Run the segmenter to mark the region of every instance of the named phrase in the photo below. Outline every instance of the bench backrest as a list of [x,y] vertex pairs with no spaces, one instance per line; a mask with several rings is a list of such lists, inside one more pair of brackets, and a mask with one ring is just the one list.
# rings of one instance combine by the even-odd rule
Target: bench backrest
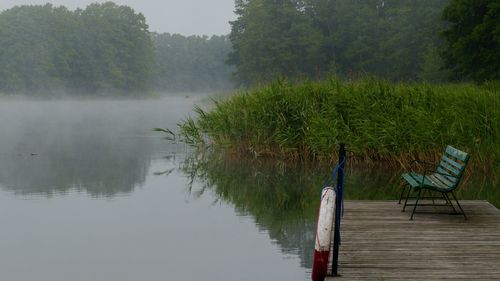
[[466,153],[455,148],[451,146],[447,146],[447,147],[441,161],[437,167],[435,177],[437,179],[449,189],[451,190],[456,188],[460,182],[461,179],[466,166],[469,160],[470,156]]

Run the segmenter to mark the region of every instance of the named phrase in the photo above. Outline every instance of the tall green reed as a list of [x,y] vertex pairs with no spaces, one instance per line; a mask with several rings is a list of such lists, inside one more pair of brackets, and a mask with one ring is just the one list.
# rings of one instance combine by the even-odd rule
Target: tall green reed
[[373,78],[367,78],[359,81],[344,81],[333,79],[317,82],[305,82],[297,84],[282,80],[260,88],[238,93],[225,100],[216,102],[211,110],[206,111],[196,107],[197,118],[187,120],[181,124],[181,134],[187,141],[225,147],[244,153],[291,159],[318,159],[334,161],[338,143],[348,143],[348,148],[359,160],[376,161],[385,160],[403,165],[415,158],[435,158],[441,154],[445,146],[449,144],[471,153],[475,164],[486,169],[498,167],[500,156],[498,141],[499,127],[499,83],[491,83],[480,86],[469,84],[397,84]]

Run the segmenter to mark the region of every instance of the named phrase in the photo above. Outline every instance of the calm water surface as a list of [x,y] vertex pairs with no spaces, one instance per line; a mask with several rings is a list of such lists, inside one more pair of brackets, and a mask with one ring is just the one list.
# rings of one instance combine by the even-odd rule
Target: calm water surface
[[206,183],[193,178],[183,170],[189,155],[184,145],[173,145],[163,140],[161,135],[151,131],[155,127],[173,127],[187,116],[197,98],[173,97],[156,100],[134,101],[30,101],[8,100],[0,101],[0,257],[1,280],[13,281],[46,281],[91,280],[95,281],[158,280],[307,280],[307,270],[296,246],[284,247],[251,214],[237,210],[232,202],[222,199],[214,192],[199,193]]
[[[184,145],[172,144],[162,139],[162,135],[151,131],[155,127],[172,127],[190,114],[193,104],[202,98],[170,97],[154,100],[132,101],[37,101],[0,100],[0,264],[1,279],[12,281],[41,281],[212,280],[309,280],[318,198],[322,187],[329,174],[329,168],[310,165],[288,166],[281,162],[268,163],[258,160],[232,159],[216,153],[202,155],[192,153]],[[373,167],[350,167],[347,176],[347,199],[393,199],[398,196],[399,170]],[[482,176],[469,181],[464,197],[497,200],[500,196]]]

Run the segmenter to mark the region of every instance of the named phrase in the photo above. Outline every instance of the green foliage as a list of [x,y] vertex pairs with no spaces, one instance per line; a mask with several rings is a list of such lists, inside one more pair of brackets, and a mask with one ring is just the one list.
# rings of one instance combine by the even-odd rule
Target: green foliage
[[61,91],[84,94],[144,94],[151,89],[158,91],[203,91],[226,90],[234,88],[230,79],[233,69],[224,63],[232,46],[226,36],[189,36],[149,33],[144,15],[135,13],[130,7],[117,5],[112,2],[91,4],[82,10],[71,11],[63,7],[55,7],[49,4],[42,6],[18,6],[0,13],[0,92],[34,94],[45,92]]
[[453,72],[456,79],[472,79],[480,82],[488,80],[500,79],[500,2],[496,0],[482,0],[478,1],[468,0],[454,0],[449,4],[444,11],[443,18],[451,23],[450,28],[443,33],[449,45],[444,53],[447,65]]
[[119,6],[111,2],[107,2],[103,4],[92,3],[84,10],[77,10],[75,14],[79,17],[84,29],[82,33],[84,45],[80,53],[84,58],[83,65],[76,69],[76,77],[86,83],[91,90],[117,90],[121,92],[142,91],[148,89],[154,56],[154,51],[147,24],[143,14],[137,14],[129,6]]
[[418,75],[419,80],[435,83],[447,81],[451,75],[449,70],[444,68],[444,61],[441,56],[439,48],[434,45],[431,45],[426,48],[425,54],[423,56],[420,68]]
[[321,38],[319,32],[311,28],[311,22],[304,12],[298,10],[297,3],[293,1],[277,1],[255,0],[253,1],[236,1],[236,12],[238,19],[231,23],[232,29],[230,36],[234,51],[230,54],[228,62],[237,66],[235,74],[236,80],[243,85],[248,85],[267,82],[282,76],[292,77],[297,76],[312,76],[315,72],[315,67],[321,60],[319,45]]
[[[189,191],[192,196],[198,197],[208,193],[216,197],[216,202],[223,202],[233,205],[237,212],[247,216],[251,214],[257,225],[265,228],[270,237],[279,244],[284,251],[292,251],[300,255],[303,264],[310,265],[312,256],[310,250],[315,241],[315,228],[320,200],[319,198],[322,187],[330,182],[326,182],[331,172],[331,166],[306,163],[286,164],[281,161],[267,161],[260,159],[235,157],[231,154],[216,150],[204,153],[191,155],[181,164],[181,169],[190,180]],[[401,191],[401,170],[381,165],[356,165],[349,158],[345,173],[345,200],[397,200]],[[492,175],[486,175],[476,172],[466,179],[458,192],[461,199],[487,200],[496,206],[500,207],[500,190]]]
[[48,84],[60,86],[63,82],[59,74],[67,72],[67,63],[66,58],[72,55],[70,51],[57,50],[67,39],[59,31],[76,26],[70,12],[64,8],[54,8],[48,4],[44,6],[32,6],[18,7],[2,12],[0,18],[0,91],[6,92],[42,89]]
[[173,34],[165,33],[161,34],[153,33],[152,36],[155,48],[156,55],[155,72],[152,82],[152,88],[161,91],[165,90],[170,91],[187,91],[191,92],[196,91],[225,90],[234,88],[230,79],[233,68],[225,64],[225,60],[229,53],[231,48],[231,43],[226,36],[213,36],[209,38],[206,36],[190,36],[186,37],[179,34]]
[[441,48],[442,42],[438,35],[445,25],[441,18],[442,9],[450,0],[358,0],[303,0],[299,1],[235,0],[237,19],[231,23],[232,29],[230,36],[234,48],[227,61],[236,66],[235,79],[243,85],[253,85],[273,81],[278,77],[299,78],[323,78],[333,73],[341,77],[357,77],[367,73],[398,81],[423,79],[431,81],[438,81],[442,79],[442,61],[428,55],[429,51]]
[[256,155],[267,155],[291,158],[314,158],[333,159],[338,143],[343,142],[359,157],[400,161],[399,163],[427,155],[441,155],[444,146],[451,144],[471,153],[474,161],[482,162],[484,167],[492,168],[492,162],[497,166],[500,159],[500,150],[497,144],[500,127],[498,84],[488,84],[481,87],[467,84],[459,85],[399,84],[373,79],[366,79],[356,82],[345,82],[335,79],[321,82],[307,82],[297,85],[284,81],[279,81],[264,87],[234,96],[217,104],[213,110],[199,114],[199,120],[189,128],[195,127],[198,135],[203,133],[214,143],[246,151]]
[[171,129],[165,128],[154,128],[153,131],[158,132],[164,133],[165,135],[164,139],[171,141],[175,141],[176,140],[175,136],[176,137],[175,133],[170,130]]
[[[324,185],[335,185],[329,177],[332,167],[315,163],[286,163],[279,161],[241,157],[236,157],[226,151],[215,150],[192,154],[182,163],[181,170],[189,177],[190,183],[203,182],[203,188],[210,188],[219,199],[235,205],[240,212],[252,214],[256,219],[273,223],[292,221],[298,217],[316,219],[319,202],[318,195]],[[345,171],[346,200],[398,200],[401,190],[401,175],[406,169],[395,169],[382,164],[370,165],[355,162],[349,157]],[[471,175],[466,176],[458,190],[459,198],[479,200],[486,200],[500,207],[500,189],[495,188],[498,184],[498,175],[490,173],[485,174],[475,170]],[[200,196],[205,190],[196,191],[190,186],[190,191]]]
[[31,94],[46,91],[74,89],[87,93],[106,92],[141,92],[147,89],[154,56],[152,43],[144,17],[126,6],[119,6],[111,2],[101,4],[91,4],[84,10],[70,11],[63,7],[54,7],[49,4],[42,6],[18,6],[0,13],[0,91],[8,93],[22,92]]

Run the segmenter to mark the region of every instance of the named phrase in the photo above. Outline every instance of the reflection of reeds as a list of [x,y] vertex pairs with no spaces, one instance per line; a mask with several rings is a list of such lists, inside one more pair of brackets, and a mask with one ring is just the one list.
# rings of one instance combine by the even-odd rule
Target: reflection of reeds
[[328,81],[297,84],[282,81],[248,92],[238,94],[224,101],[218,102],[209,112],[196,107],[197,120],[189,119],[180,125],[183,138],[193,143],[206,143],[205,137],[213,144],[230,148],[235,152],[260,156],[270,156],[289,160],[312,159],[334,162],[338,144],[343,141],[354,154],[358,162],[388,162],[395,165],[404,166],[415,158],[420,159],[434,160],[441,155],[445,146],[451,144],[472,154],[472,166],[486,170],[498,164],[500,147],[496,144],[499,131],[499,104],[498,84],[488,84],[480,86],[466,84],[454,85],[396,84],[374,79],[366,79],[355,82],[345,82],[333,79]]
[[226,154],[220,151],[203,151],[188,158],[182,163],[181,170],[190,178],[189,191],[195,198],[206,192],[213,194],[216,198],[216,202],[225,202],[233,205],[239,214],[252,217],[259,229],[266,230],[272,240],[279,244],[281,249],[287,253],[299,253],[303,265],[309,267],[311,258],[310,249],[314,245],[316,217],[321,187],[329,172],[310,165],[296,165],[286,164],[281,161],[268,161],[252,157],[243,158],[237,157],[233,154]]
[[[181,170],[188,175],[190,182],[190,191],[197,196],[201,195],[208,189],[214,192],[218,199],[235,205],[240,212],[252,215],[256,217],[272,221],[279,219],[314,218],[319,204],[318,196],[326,183],[334,186],[335,182],[328,181],[331,171],[331,167],[313,162],[305,162],[301,163],[252,157],[242,157],[237,154],[216,150],[195,153],[182,164]],[[401,190],[401,174],[405,169],[397,169],[381,164],[366,164],[348,161],[345,171],[346,199],[351,200],[396,200]],[[457,191],[461,199],[485,199],[500,208],[500,191],[497,187],[499,182],[490,174],[484,174],[479,171],[468,177]],[[191,190],[194,182],[202,183],[201,190]]]
[[[331,173],[331,167],[311,161],[302,163],[263,158],[245,157],[228,150],[222,151],[212,149],[198,151],[182,162],[180,169],[189,179],[189,192],[196,198],[208,191],[216,197],[215,202],[226,202],[233,205],[240,214],[252,216],[259,227],[267,231],[272,240],[277,242],[284,252],[299,253],[302,266],[310,267],[311,261],[311,250],[314,245],[316,218],[320,200],[321,190],[326,183],[335,184],[327,181]],[[366,164],[350,161],[345,170],[345,198],[349,200],[370,199],[376,200],[397,199],[401,189],[401,170],[378,164]],[[458,190],[460,199],[486,199],[500,208],[500,189],[494,188],[497,184],[491,181],[491,177],[476,173]]]
[[[237,210],[245,214],[251,214],[257,218],[271,221],[286,218],[290,219],[300,217],[314,218],[318,195],[327,174],[323,174],[322,170],[307,166],[300,167],[287,165],[279,161],[264,161],[252,157],[244,158],[236,158],[224,153],[205,152],[197,154],[183,162],[181,169],[190,179],[189,189],[195,196],[209,188],[214,192],[218,199],[234,204]],[[200,190],[191,190],[194,182],[202,183]]]

